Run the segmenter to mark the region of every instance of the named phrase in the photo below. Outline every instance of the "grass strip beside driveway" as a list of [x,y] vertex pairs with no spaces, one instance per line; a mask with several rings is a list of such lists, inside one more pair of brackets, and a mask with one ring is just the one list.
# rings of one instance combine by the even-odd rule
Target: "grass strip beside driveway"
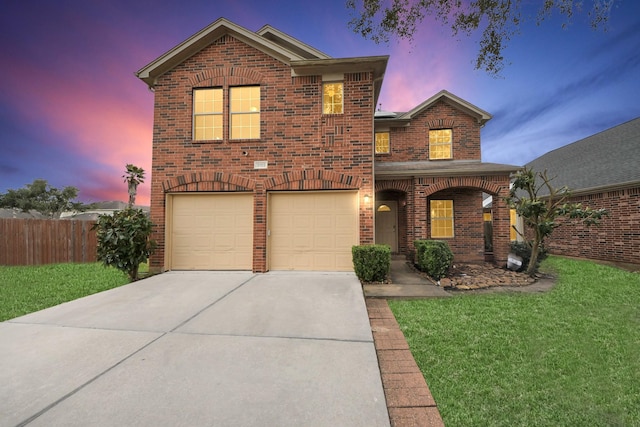
[[105,267],[100,263],[94,263],[76,264],[55,264],[35,266],[0,266],[0,321],[7,320],[69,301],[126,284],[129,280],[123,272],[111,267]]
[[640,425],[640,275],[589,262],[550,257],[543,265],[542,269],[553,270],[559,277],[556,287],[551,292],[540,294],[509,293],[459,295],[455,298],[388,302],[406,337],[412,352],[429,386],[447,426],[614,426]]

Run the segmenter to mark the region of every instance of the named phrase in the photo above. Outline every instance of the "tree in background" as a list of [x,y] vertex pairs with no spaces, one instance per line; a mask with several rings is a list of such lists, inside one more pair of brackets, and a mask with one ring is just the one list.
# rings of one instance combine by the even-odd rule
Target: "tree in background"
[[[378,43],[386,43],[394,36],[411,40],[418,27],[428,17],[432,17],[446,25],[450,25],[453,37],[462,32],[468,36],[478,31],[482,31],[475,68],[484,70],[491,75],[499,75],[504,65],[503,52],[511,38],[519,34],[520,25],[531,18],[523,15],[522,0],[473,0],[469,1],[457,0],[347,0],[347,7],[352,10],[352,17],[348,26],[355,32]],[[540,0],[541,5],[535,18],[538,25],[556,11],[567,20],[563,27],[582,9],[584,0]],[[596,29],[602,28],[606,31],[611,9],[616,0],[591,0],[592,7],[589,13],[591,28]]]
[[135,205],[135,201],[137,190],[138,185],[144,182],[144,170],[132,164],[126,164],[126,173],[122,176],[127,184],[128,188],[129,200],[129,207],[133,207]]
[[515,174],[509,196],[505,200],[511,209],[515,209],[518,215],[523,218],[524,225],[532,231],[533,239],[528,240],[525,234],[516,229],[531,249],[531,255],[526,273],[532,276],[536,272],[540,250],[543,248],[545,238],[551,235],[554,229],[562,225],[556,220],[562,217],[570,219],[579,219],[587,226],[599,224],[602,217],[609,213],[604,209],[595,210],[577,203],[566,203],[572,194],[566,186],[556,189],[550,184],[553,178],[549,178],[546,171],[541,173],[525,168]]
[[100,215],[94,227],[97,231],[97,258],[106,266],[113,266],[128,274],[130,280],[134,281],[138,279],[139,264],[146,262],[155,249],[156,243],[149,238],[153,228],[153,224],[143,210],[133,208],[138,184],[144,182],[144,170],[128,163],[126,167],[125,181],[128,185],[129,195],[129,205],[123,210],[114,212],[113,215]]
[[71,211],[80,212],[85,210],[91,206],[78,201],[74,202],[73,199],[77,198],[78,190],[76,187],[68,186],[60,190],[49,185],[46,180],[40,179],[35,179],[32,184],[28,184],[23,188],[16,190],[9,190],[4,194],[0,194],[0,208],[16,208],[26,212],[34,210],[50,218],[59,218],[63,211]]

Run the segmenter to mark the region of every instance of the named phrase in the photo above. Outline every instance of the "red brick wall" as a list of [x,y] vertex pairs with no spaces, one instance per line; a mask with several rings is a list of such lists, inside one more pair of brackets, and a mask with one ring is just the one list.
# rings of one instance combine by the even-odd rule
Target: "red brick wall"
[[611,261],[640,264],[640,187],[597,193],[589,195],[575,197],[570,201],[580,203],[595,209],[605,208],[610,212],[602,221],[600,225],[588,227],[582,225],[579,221],[562,219],[557,222],[563,224],[553,232],[545,244],[551,253],[572,256]]
[[[427,177],[397,180],[378,181],[376,185],[377,197],[399,201],[398,234],[399,248],[400,252],[411,255],[415,250],[413,243],[415,239],[430,239],[429,199],[446,199],[454,201],[454,227],[455,237],[451,239],[442,239],[448,242],[457,262],[484,262],[484,227],[482,201],[482,191],[494,195],[493,214],[494,233],[493,237],[495,262],[499,265],[505,264],[509,250],[509,210],[502,200],[508,193],[509,175],[469,177]],[[400,207],[406,199],[406,206]]]
[[[448,243],[454,255],[454,262],[480,262],[484,261],[484,223],[482,213],[482,193],[476,190],[466,189],[451,189],[432,194],[427,201],[427,208],[429,208],[429,200],[453,200],[454,216],[454,238],[437,238]],[[428,238],[432,238],[430,234],[430,222],[431,218],[429,213],[429,231]]]
[[[373,195],[373,113],[374,107],[372,74],[368,72],[344,74],[344,115],[323,115],[321,101],[321,76],[292,77],[290,68],[277,60],[229,36],[225,36],[158,79],[155,92],[151,209],[151,218],[157,226],[153,237],[160,245],[151,260],[151,268],[162,269],[165,255],[165,193],[170,192],[195,191],[254,191],[254,271],[266,271],[266,192],[270,190],[360,189],[360,243],[373,243],[373,207],[364,203],[364,195]],[[192,140],[192,91],[194,87],[224,87],[226,96],[228,87],[245,84],[261,86],[261,138],[257,140],[228,140],[201,142]],[[268,170],[254,170],[255,160],[269,161]],[[228,124],[226,112],[222,122]]]
[[[429,151],[428,138],[430,129],[452,129],[453,145],[453,160],[481,160],[480,133],[480,126],[474,118],[440,100],[434,105],[424,110],[412,120],[408,127],[390,128],[390,154],[379,154],[375,156],[375,161],[386,162],[413,161],[422,161],[429,160]],[[437,162],[445,162],[448,160],[433,160]]]

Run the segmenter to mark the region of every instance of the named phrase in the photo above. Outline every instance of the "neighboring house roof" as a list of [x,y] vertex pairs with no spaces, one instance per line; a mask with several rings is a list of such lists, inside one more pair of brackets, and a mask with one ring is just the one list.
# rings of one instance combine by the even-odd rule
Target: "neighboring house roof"
[[44,215],[37,211],[33,210],[25,212],[20,209],[16,208],[0,208],[0,218],[9,218],[32,219],[47,219],[48,217]]
[[[550,184],[556,188],[567,186],[573,194],[587,193],[622,187],[635,186],[640,184],[640,117],[594,135],[575,142],[549,152],[525,165],[537,172],[547,171],[548,176],[553,179]],[[540,195],[547,195],[543,188]]]
[[[113,212],[125,209],[129,204],[121,201],[102,201],[93,203],[92,204],[91,208],[81,212],[71,211],[63,212],[59,219],[80,220],[97,220],[99,215],[112,215]],[[148,215],[150,211],[150,206],[134,205],[134,208],[143,210]]]
[[483,125],[492,118],[491,114],[466,101],[459,97],[445,90],[442,90],[411,110],[403,113],[383,112],[376,112],[375,119],[377,123],[395,127],[400,127],[408,125],[412,119],[423,111],[436,104],[437,102],[442,101],[454,107],[475,118],[480,125]]
[[221,37],[228,34],[284,63],[292,66],[292,75],[314,75],[331,73],[369,71],[374,72],[375,92],[376,103],[389,56],[346,58],[333,58],[310,46],[270,26],[266,25],[255,33],[224,18],[219,19],[137,71],[136,76],[145,82],[152,89],[158,77],[171,70]]
[[485,163],[473,160],[455,160],[453,161],[418,161],[396,162],[376,162],[375,167],[375,173],[376,179],[409,176],[468,176],[512,173],[522,168],[520,166],[492,163]]

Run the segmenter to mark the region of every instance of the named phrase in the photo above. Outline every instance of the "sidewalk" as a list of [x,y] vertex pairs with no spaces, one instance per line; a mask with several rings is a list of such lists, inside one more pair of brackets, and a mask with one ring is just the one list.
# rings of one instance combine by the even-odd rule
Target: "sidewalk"
[[363,286],[365,297],[370,298],[396,298],[403,299],[420,298],[451,297],[450,293],[446,291],[441,287],[436,286],[433,282],[417,274],[411,268],[408,264],[404,255],[393,255],[391,263],[391,284],[372,285],[368,284]]

